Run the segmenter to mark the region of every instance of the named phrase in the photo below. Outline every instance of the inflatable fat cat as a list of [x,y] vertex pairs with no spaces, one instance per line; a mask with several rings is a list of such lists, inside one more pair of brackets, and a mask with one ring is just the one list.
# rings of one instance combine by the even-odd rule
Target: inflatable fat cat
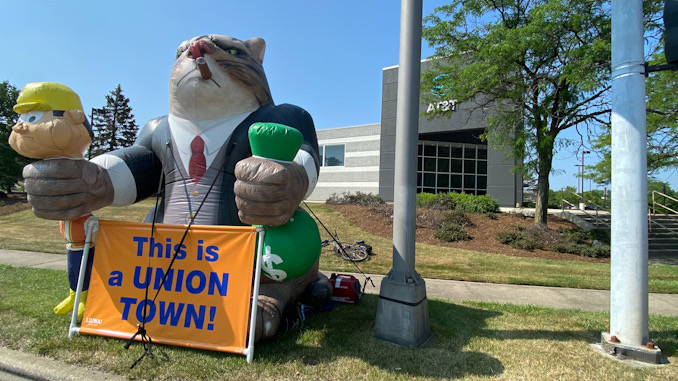
[[[49,219],[68,220],[109,205],[120,206],[129,205],[154,195],[161,187],[162,201],[157,212],[156,222],[187,224],[193,218],[196,225],[281,225],[288,221],[303,198],[311,193],[316,183],[319,169],[317,138],[312,118],[304,109],[288,104],[274,105],[262,64],[265,48],[265,41],[259,37],[244,41],[219,34],[194,37],[179,46],[170,76],[169,97],[169,115],[148,121],[141,129],[133,146],[104,154],[91,160],[65,165],[58,160],[39,161],[24,168],[25,188],[36,216]],[[285,308],[304,297],[307,304],[320,305],[329,299],[330,285],[326,278],[319,274],[317,261],[304,276],[285,282],[278,282],[262,277],[257,315],[256,340],[270,338],[278,330]],[[293,162],[277,162],[252,155],[247,132],[254,122],[273,122],[293,127],[303,134],[303,143]],[[202,202],[200,213],[195,213]]]

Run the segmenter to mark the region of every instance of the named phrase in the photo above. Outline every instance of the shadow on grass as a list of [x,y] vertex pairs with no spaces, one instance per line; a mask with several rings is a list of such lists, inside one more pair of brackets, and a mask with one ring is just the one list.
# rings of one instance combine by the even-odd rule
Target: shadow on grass
[[[301,333],[297,332],[279,335],[272,342],[261,344],[255,351],[255,361],[272,362],[301,361],[308,366],[334,362],[343,358],[357,358],[394,376],[401,375],[440,378],[461,378],[467,376],[495,376],[503,373],[504,367],[497,359],[482,353],[470,351],[464,348],[472,338],[482,334],[488,319],[502,314],[493,311],[468,307],[440,301],[428,301],[431,329],[434,336],[433,344],[427,348],[414,348],[398,346],[374,338],[374,322],[376,314],[377,296],[369,295],[363,297],[359,305],[337,305],[334,311],[327,313],[320,313],[310,318]],[[284,357],[279,357],[279,353],[285,353]],[[358,374],[362,370],[354,369]]]
[[[582,343],[582,351],[588,351],[587,343],[599,342],[600,333],[609,320],[608,314],[603,313],[579,317],[582,312],[523,306],[505,306],[492,304],[474,303],[470,306],[435,300],[428,300],[431,330],[434,336],[433,344],[427,348],[412,348],[397,346],[374,338],[374,321],[376,314],[377,296],[368,295],[363,298],[359,305],[337,305],[334,311],[313,316],[302,331],[278,335],[273,342],[260,344],[255,351],[255,362],[284,364],[300,361],[307,366],[337,363],[343,359],[354,359],[356,375],[369,371],[370,366],[379,368],[381,377],[425,377],[443,379],[454,379],[472,376],[495,377],[505,372],[505,365],[490,354],[508,350],[515,344],[502,344],[501,342],[516,341],[516,351],[530,350],[530,346],[534,345],[535,357],[549,348],[542,347],[546,342],[569,342]],[[668,357],[676,354],[676,319],[668,319],[666,324],[656,324],[658,329],[651,333]],[[532,329],[520,319],[529,316],[539,319],[558,321],[559,317],[574,319],[572,323],[564,323],[561,330],[558,325],[553,329]],[[516,329],[493,329],[497,324],[489,320],[506,315],[507,325],[517,324]]]

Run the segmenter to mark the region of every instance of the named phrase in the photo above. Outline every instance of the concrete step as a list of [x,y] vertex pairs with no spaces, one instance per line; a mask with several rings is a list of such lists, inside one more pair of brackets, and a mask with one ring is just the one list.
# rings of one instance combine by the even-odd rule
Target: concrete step
[[649,222],[653,225],[673,226],[677,226],[678,225],[678,221],[674,220],[666,220],[650,219]]
[[671,238],[673,237],[678,238],[678,230],[670,231],[672,230],[660,230],[652,229],[652,230],[648,232],[648,235],[652,237],[661,238]]
[[661,230],[653,229],[650,231],[648,231],[648,236],[659,238],[678,238],[678,230]]
[[650,247],[665,247],[674,248],[678,249],[678,243],[674,242],[660,241],[647,240]]
[[663,243],[653,242],[649,241],[648,248],[652,250],[653,249],[658,249],[656,250],[663,249],[674,250],[678,250],[678,245],[673,243]]
[[669,231],[665,232],[659,232],[661,233],[652,232],[648,234],[649,237],[661,240],[674,239],[678,239],[678,233],[674,232],[670,232]]
[[649,250],[648,253],[648,257],[651,258],[661,257],[662,258],[674,258],[677,262],[678,260],[678,251],[666,251],[662,250],[662,251]]
[[660,226],[656,225],[651,225],[648,230],[649,234],[658,233],[674,233],[674,234],[678,233],[678,226],[674,227],[667,226],[665,227]]
[[[648,254],[650,258],[675,258],[676,265],[678,262],[678,216],[673,216],[653,215],[651,221],[648,225]],[[598,228],[610,231],[611,215],[600,213],[597,217],[588,211],[590,213],[576,213],[577,217]]]

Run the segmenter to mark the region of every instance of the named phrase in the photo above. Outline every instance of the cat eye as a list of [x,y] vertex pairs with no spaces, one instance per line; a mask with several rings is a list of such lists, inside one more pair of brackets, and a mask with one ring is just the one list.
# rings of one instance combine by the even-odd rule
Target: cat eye
[[43,111],[30,111],[20,115],[19,120],[22,121],[26,122],[31,123],[37,122],[39,120],[43,117],[44,113]]
[[233,48],[225,50],[230,54],[232,55],[236,55],[239,54],[239,50],[234,48]]

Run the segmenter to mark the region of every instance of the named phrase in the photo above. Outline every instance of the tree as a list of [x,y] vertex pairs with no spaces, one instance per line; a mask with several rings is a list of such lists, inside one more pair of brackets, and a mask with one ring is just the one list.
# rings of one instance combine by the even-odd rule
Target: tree
[[9,145],[8,141],[12,127],[16,124],[19,115],[13,111],[13,107],[19,94],[19,90],[6,81],[0,83],[0,189],[9,192],[16,183],[22,179],[22,168],[32,160],[23,157],[14,151]]
[[[546,224],[549,183],[554,151],[563,142],[557,140],[559,133],[569,128],[576,128],[583,137],[597,125],[608,125],[610,114],[609,97],[611,53],[610,3],[602,0],[510,0],[498,2],[491,0],[453,0],[451,4],[439,8],[425,19],[424,37],[435,49],[433,68],[423,74],[422,83],[425,88],[442,88],[448,97],[463,102],[475,102],[477,108],[492,110],[484,137],[495,148],[510,148],[509,152],[515,158],[523,158],[523,165],[518,169],[526,173],[534,173],[537,178],[535,224]],[[649,0],[647,10],[657,18],[659,0]],[[443,115],[452,111],[437,110]]]
[[[659,172],[667,169],[674,168],[678,165],[678,97],[676,93],[678,86],[678,72],[672,71],[661,71],[649,75],[646,81],[647,127],[647,165],[648,175],[651,179]],[[596,165],[586,166],[587,172],[585,176],[601,184],[609,184],[611,180],[611,126],[607,125],[601,134],[593,142],[593,148],[599,152],[602,158]],[[662,52],[654,55],[649,64],[658,65],[666,63]]]
[[138,130],[138,126],[135,122],[131,107],[129,105],[129,99],[123,95],[120,84],[106,96],[107,105],[100,109],[93,111],[92,125],[95,132],[94,140],[90,148],[90,157],[96,156],[117,149],[130,146],[134,143]]

